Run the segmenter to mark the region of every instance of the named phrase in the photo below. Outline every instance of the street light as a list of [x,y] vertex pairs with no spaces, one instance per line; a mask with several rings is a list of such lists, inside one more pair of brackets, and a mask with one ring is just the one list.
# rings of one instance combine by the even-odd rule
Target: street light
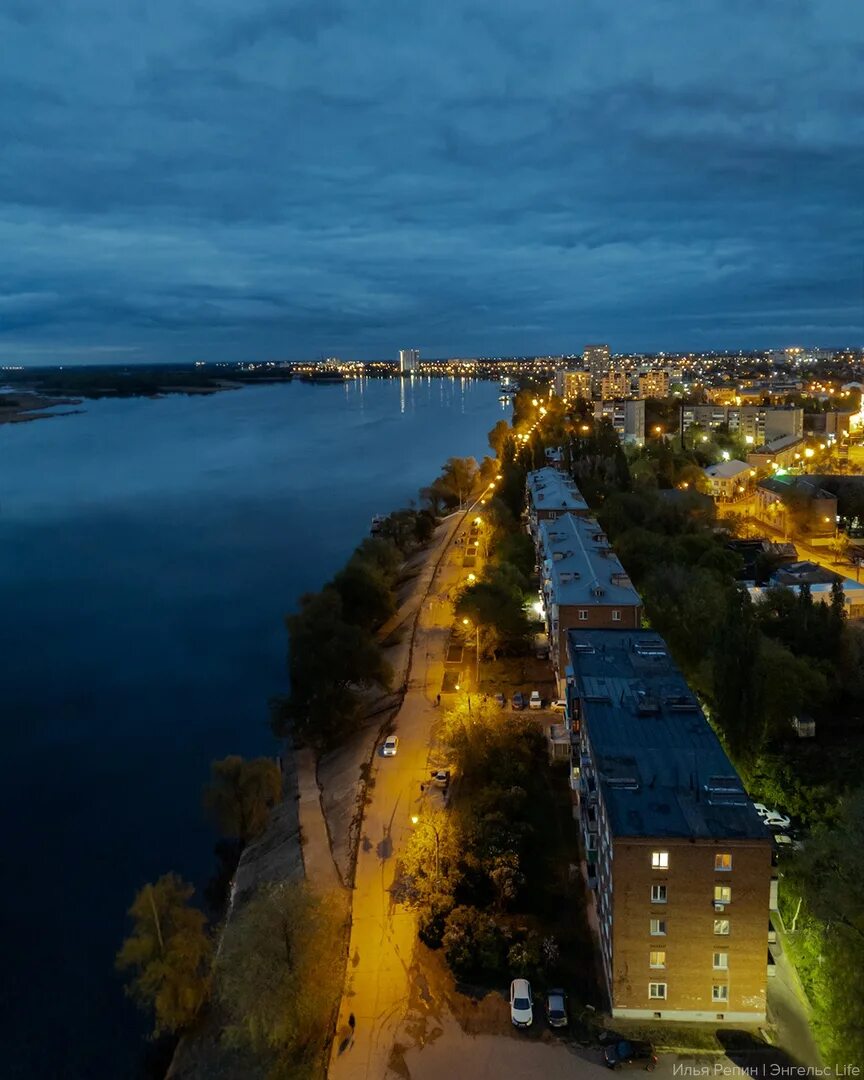
[[418,815],[411,815],[411,823],[416,827],[421,824],[426,827],[430,828],[434,833],[436,843],[435,870],[436,880],[440,875],[440,836],[436,827],[429,821],[421,821]]

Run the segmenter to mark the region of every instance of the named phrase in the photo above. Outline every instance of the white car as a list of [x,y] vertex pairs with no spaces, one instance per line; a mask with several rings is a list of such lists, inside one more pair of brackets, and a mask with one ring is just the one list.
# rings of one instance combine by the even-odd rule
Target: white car
[[533,1022],[533,1004],[530,984],[525,978],[519,978],[511,981],[510,997],[511,1023],[517,1027],[530,1027]]
[[538,690],[531,691],[529,702],[529,709],[538,710],[542,708],[542,700]]
[[770,811],[764,804],[758,803],[754,803],[754,808],[759,816],[768,827],[774,829],[786,829],[791,823],[791,818],[782,814],[775,809]]
[[390,757],[397,755],[399,741],[397,736],[392,735],[387,737],[382,747],[382,755]]
[[566,712],[567,704],[566,699],[559,699],[551,702],[550,707],[552,711]]

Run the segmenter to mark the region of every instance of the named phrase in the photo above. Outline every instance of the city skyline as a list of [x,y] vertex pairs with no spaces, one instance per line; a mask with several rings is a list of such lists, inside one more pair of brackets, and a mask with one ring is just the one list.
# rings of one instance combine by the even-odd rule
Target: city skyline
[[0,17],[7,50],[2,117],[5,168],[0,175],[0,364],[307,359],[323,355],[392,360],[408,340],[426,357],[560,354],[608,340],[616,352],[699,351],[806,344],[855,345],[863,341],[860,174],[864,159],[859,68],[864,42],[864,11],[838,1],[751,4],[716,0],[696,10],[679,0],[651,6],[502,2],[493,13],[478,3],[419,5],[406,12],[375,0],[359,9],[336,0],[280,5],[224,0],[205,9],[162,1],[127,10],[96,0],[83,8],[63,3],[47,14],[13,2]]

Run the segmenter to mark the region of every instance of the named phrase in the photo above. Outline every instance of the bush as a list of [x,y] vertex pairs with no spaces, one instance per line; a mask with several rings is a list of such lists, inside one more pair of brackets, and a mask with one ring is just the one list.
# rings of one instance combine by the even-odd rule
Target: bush
[[493,917],[475,908],[462,905],[455,908],[447,918],[442,941],[447,961],[454,973],[464,976],[477,974],[498,975],[504,970],[505,952],[509,935],[496,921]]

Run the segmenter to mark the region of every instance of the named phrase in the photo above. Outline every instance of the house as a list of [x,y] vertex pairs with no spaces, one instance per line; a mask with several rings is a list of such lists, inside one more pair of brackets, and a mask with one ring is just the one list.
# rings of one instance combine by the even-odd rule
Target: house
[[804,439],[797,435],[786,435],[758,447],[754,451],[747,453],[747,464],[761,474],[766,474],[773,468],[787,468],[799,461],[803,460],[804,444]]
[[832,537],[836,530],[838,505],[836,496],[818,485],[813,477],[779,474],[759,481],[756,486],[755,516],[769,525],[785,533],[795,532],[816,537]]
[[548,464],[546,467],[530,472],[526,480],[526,495],[530,532],[536,537],[538,523],[545,520],[554,520],[563,514],[588,515],[589,509],[576,484],[567,474]]
[[709,485],[709,492],[714,498],[727,501],[736,498],[745,493],[751,482],[751,468],[747,463],[733,459],[708,466],[703,470]]

